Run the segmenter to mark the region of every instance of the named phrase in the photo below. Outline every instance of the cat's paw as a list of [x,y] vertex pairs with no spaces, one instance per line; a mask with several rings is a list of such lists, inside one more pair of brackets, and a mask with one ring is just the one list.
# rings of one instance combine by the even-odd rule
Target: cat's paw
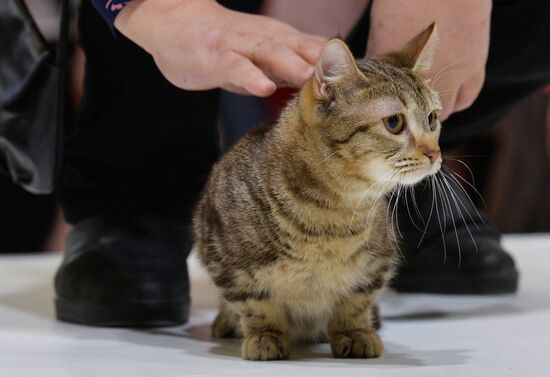
[[383,352],[383,344],[377,333],[364,330],[355,330],[344,333],[335,334],[331,339],[331,346],[334,357],[339,358],[375,358],[381,356]]
[[275,360],[288,358],[290,351],[290,338],[286,335],[270,331],[267,332],[253,333],[247,336],[242,343],[242,358],[250,360]]
[[216,317],[212,325],[212,336],[215,338],[235,338],[242,337],[241,327],[237,317],[231,316],[224,312],[225,311],[221,311]]

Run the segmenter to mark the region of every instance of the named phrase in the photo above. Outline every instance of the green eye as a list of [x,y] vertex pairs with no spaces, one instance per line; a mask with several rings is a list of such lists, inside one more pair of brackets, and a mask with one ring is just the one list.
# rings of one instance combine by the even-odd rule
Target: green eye
[[404,118],[402,114],[396,114],[391,116],[390,116],[383,119],[383,122],[386,128],[389,132],[393,134],[397,134],[402,131],[402,130],[404,126]]
[[436,111],[432,111],[428,116],[428,124],[431,131],[435,131],[435,130],[437,126],[438,116]]

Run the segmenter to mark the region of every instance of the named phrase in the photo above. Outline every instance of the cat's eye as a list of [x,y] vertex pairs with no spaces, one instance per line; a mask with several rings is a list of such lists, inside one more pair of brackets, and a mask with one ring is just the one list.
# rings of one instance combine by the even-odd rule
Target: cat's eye
[[397,134],[403,130],[404,124],[404,116],[401,114],[396,114],[391,116],[390,116],[383,119],[383,124],[384,122],[385,127],[389,132],[393,134]]
[[431,131],[435,131],[436,127],[437,129],[438,119],[438,115],[436,111],[432,111],[428,116],[428,124]]

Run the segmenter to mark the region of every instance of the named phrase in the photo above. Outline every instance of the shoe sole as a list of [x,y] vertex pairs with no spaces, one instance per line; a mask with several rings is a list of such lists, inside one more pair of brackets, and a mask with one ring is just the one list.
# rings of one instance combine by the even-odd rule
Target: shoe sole
[[508,294],[517,292],[518,288],[519,274],[517,270],[505,270],[492,273],[484,273],[481,275],[461,273],[454,273],[423,275],[402,274],[397,276],[395,280],[389,285],[399,292],[408,293],[460,294],[486,295],[495,294]]
[[73,301],[55,298],[55,306],[57,319],[61,321],[92,326],[111,327],[156,327],[180,325],[187,322],[189,310],[189,301],[151,302],[136,302],[114,305],[109,305],[94,303]]

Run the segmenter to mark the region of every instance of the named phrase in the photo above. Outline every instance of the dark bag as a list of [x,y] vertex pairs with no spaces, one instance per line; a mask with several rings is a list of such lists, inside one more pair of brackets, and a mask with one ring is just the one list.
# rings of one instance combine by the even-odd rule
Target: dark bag
[[13,181],[31,193],[42,194],[51,193],[56,186],[60,172],[62,149],[62,139],[65,120],[65,83],[68,42],[68,0],[63,0],[60,33],[56,55],[52,54],[22,0],[0,0],[0,171],[9,174]]

